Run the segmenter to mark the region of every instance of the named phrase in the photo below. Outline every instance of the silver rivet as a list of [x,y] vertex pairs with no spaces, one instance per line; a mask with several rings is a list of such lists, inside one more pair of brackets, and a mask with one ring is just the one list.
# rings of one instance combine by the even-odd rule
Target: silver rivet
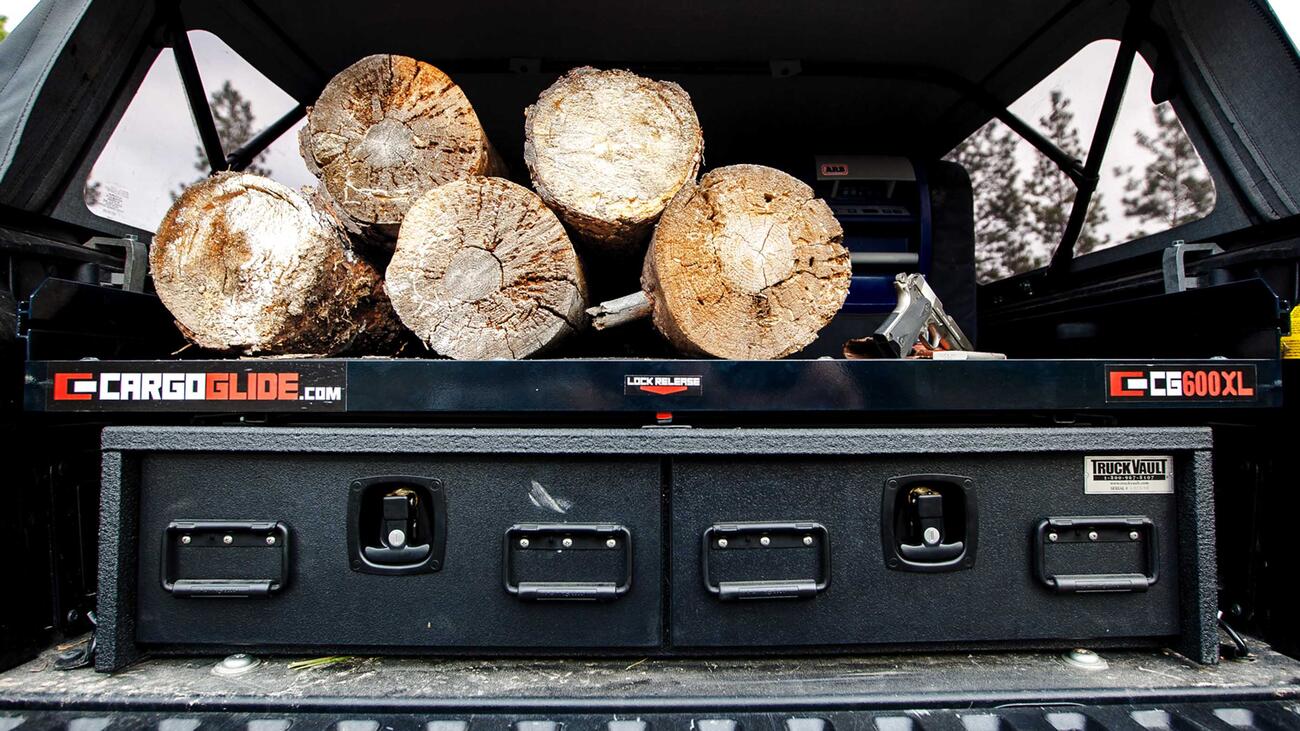
[[260,664],[260,660],[252,655],[241,653],[226,657],[212,668],[212,674],[227,676],[239,675],[250,671]]
[[1062,659],[1069,665],[1082,670],[1092,671],[1097,670],[1103,670],[1108,668],[1108,662],[1098,654],[1090,650],[1082,648],[1076,648],[1062,655]]
[[616,540],[612,538],[606,540],[605,544],[607,548],[615,548],[617,544]]
[[923,540],[926,545],[933,546],[938,544],[941,538],[940,530],[932,526],[925,529],[923,533]]
[[766,536],[762,536],[760,539],[760,544],[764,546],[770,545],[770,538]]
[[233,543],[233,536],[229,535],[225,535],[222,540],[224,544],[229,544]]
[[724,538],[720,538],[717,542],[718,548],[726,548],[728,544],[728,540]]
[[561,540],[561,545],[567,549],[573,545],[573,540],[567,537]]
[[812,536],[805,536],[803,539],[803,544],[807,546],[811,546],[813,544],[813,540]]
[[187,544],[185,545],[191,544],[192,540],[191,536],[187,535],[183,535],[180,540],[182,544]]
[[1098,540],[1099,536],[1098,531],[1089,531],[1088,536],[1089,540],[1094,541]]
[[276,542],[276,538],[273,536],[267,536],[265,540],[268,545],[274,545]]
[[395,548],[402,548],[406,543],[406,534],[401,529],[393,529],[387,536],[389,545]]
[[519,541],[519,546],[522,548],[526,548],[531,544],[527,538],[521,538]]
[[1135,541],[1139,539],[1139,534],[1137,531],[1133,531],[1129,533],[1129,539]]
[[1053,532],[1048,534],[1048,540],[1052,542],[1056,542],[1059,537],[1057,533]]

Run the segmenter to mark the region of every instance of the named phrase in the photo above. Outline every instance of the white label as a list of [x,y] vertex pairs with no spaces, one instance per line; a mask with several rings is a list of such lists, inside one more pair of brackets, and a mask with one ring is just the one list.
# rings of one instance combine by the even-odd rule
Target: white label
[[1169,494],[1174,492],[1174,475],[1173,458],[1169,456],[1084,456],[1084,490],[1086,494]]

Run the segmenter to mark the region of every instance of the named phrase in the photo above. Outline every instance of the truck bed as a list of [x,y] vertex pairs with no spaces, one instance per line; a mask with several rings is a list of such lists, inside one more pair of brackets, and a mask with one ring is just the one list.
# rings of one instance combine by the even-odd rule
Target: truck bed
[[0,675],[0,728],[7,708],[128,712],[353,713],[359,718],[387,714],[552,714],[555,721],[572,714],[686,714],[737,717],[753,714],[813,714],[1034,705],[1211,703],[1221,706],[1280,699],[1291,709],[1300,697],[1300,663],[1251,640],[1252,657],[1202,666],[1170,651],[1102,650],[1105,669],[1082,669],[1058,652],[957,652],[751,659],[541,659],[352,657],[324,667],[293,669],[290,664],[305,658],[259,657],[259,665],[238,676],[220,676],[213,672],[221,657],[162,657],[143,660],[116,674],[100,674],[90,669],[54,670],[57,648]]

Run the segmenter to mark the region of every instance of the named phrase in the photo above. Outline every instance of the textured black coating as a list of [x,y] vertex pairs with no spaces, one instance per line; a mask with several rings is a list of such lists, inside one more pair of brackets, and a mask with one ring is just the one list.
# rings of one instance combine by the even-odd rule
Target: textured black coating
[[[1086,645],[1096,641],[1174,639],[1180,632],[1176,512],[1173,495],[1086,495],[1082,488],[1082,457],[1059,454],[1002,454],[992,455],[940,455],[826,459],[758,458],[739,463],[727,458],[677,458],[673,462],[671,627],[675,644],[742,650],[747,647],[1048,640]],[[830,534],[832,579],[827,590],[808,600],[722,603],[704,590],[699,574],[699,547],[703,530],[719,521],[797,521],[823,523]],[[1057,594],[1034,577],[1030,546],[1034,529],[1044,517],[1075,515],[1144,515],[1160,527],[1161,580],[1141,594]],[[973,477],[980,504],[978,553],[966,569],[941,574],[891,571],[881,548],[881,493],[890,477],[924,470]],[[1186,459],[1179,459],[1175,471],[1182,481],[1177,490],[1189,485]],[[752,561],[754,551],[727,551],[741,560]],[[1104,550],[1106,546],[1081,546],[1086,553]]]
[[135,642],[137,589],[132,568],[137,564],[139,499],[140,491],[138,462],[114,451],[104,451],[102,458],[100,533],[97,608],[97,644],[94,661],[97,669],[106,670],[125,666],[139,658],[139,650]]
[[638,429],[526,428],[391,428],[147,427],[122,426],[103,429],[102,448],[114,451],[267,452],[322,453],[601,455],[808,455],[953,454],[1003,452],[1162,451],[1210,448],[1210,429],[1174,427],[1096,428],[901,428],[895,429],[705,428],[651,427]]
[[[1011,646],[1088,641],[1095,647],[1167,642],[1200,662],[1216,661],[1213,525],[1208,428],[824,429],[455,429],[231,427],[112,427],[105,429],[99,670],[115,670],[137,658],[142,641],[151,650],[220,651],[243,645],[282,649],[347,647],[397,653],[437,648],[500,652],[607,651],[643,654],[725,648],[730,652],[770,652],[782,648],[1004,644]],[[273,613],[184,600],[163,596],[158,585],[154,536],[169,519],[286,519],[300,539],[291,587],[322,583],[293,604],[291,588]],[[699,531],[715,522],[732,520],[818,520],[831,530],[834,596],[808,618],[794,609],[744,602],[720,609],[699,583]],[[625,523],[637,538],[633,592],[599,610],[574,609],[574,603],[510,611],[499,581],[501,534],[513,522],[559,521]],[[420,578],[364,576],[347,570],[342,507],[335,511],[333,491],[354,477],[385,473],[438,475],[448,486],[448,568],[428,576],[445,581],[438,587],[404,584],[397,593],[380,581]],[[1115,595],[1062,599],[1031,583],[1029,528],[1044,516],[1096,514],[1146,514],[1161,524],[1163,580],[1143,597]],[[886,476],[937,470],[973,475],[980,482],[980,551],[974,568],[949,574],[910,574],[885,570],[879,539],[879,491]],[[1175,454],[1179,496],[1084,496],[1081,454]],[[569,503],[567,514],[548,513],[527,495],[534,479]],[[658,615],[661,585],[671,586],[671,619],[665,624]],[[661,535],[672,541],[666,581],[660,582]],[[661,490],[672,519],[660,521]]]
[[[136,641],[156,645],[179,644],[279,646],[579,648],[656,646],[660,643],[660,487],[658,461],[643,458],[567,459],[509,456],[484,458],[372,454],[301,457],[290,454],[204,454],[146,454],[141,456],[140,553],[136,575],[138,594]],[[271,597],[256,599],[179,599],[164,591],[159,580],[159,557],[154,545],[172,519],[274,519],[290,525],[293,549],[288,586]],[[503,536],[514,524],[560,522],[621,524],[629,528],[634,546],[631,590],[611,602],[556,601],[530,602],[507,593],[502,587]],[[346,543],[350,485],[359,476],[384,475],[430,475],[441,481],[447,510],[445,560],[438,572],[384,576],[353,570]],[[625,573],[623,550],[535,550],[515,555],[515,576],[531,581],[600,581]]]
[[1215,513],[1212,451],[1200,450],[1191,454],[1191,469],[1184,472],[1182,489],[1178,491],[1179,555],[1178,564],[1180,579],[1185,587],[1181,599],[1183,629],[1181,639],[1176,648],[1181,653],[1202,663],[1215,663],[1219,657],[1217,563],[1215,538]]

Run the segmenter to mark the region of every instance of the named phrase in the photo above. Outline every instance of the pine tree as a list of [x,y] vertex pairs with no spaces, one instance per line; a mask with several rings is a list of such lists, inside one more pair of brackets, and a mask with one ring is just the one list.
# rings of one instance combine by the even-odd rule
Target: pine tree
[[974,199],[977,279],[982,282],[994,281],[1038,266],[1028,255],[1024,246],[1023,229],[1025,210],[1019,184],[1021,173],[1015,157],[1016,137],[996,120],[992,120],[974,133],[948,155],[945,159],[962,164],[970,176]]
[[[1133,167],[1115,167],[1115,175],[1127,177],[1125,188],[1127,195],[1122,198],[1123,209],[1126,216],[1138,219],[1141,223],[1154,223],[1164,230],[1204,216],[1213,208],[1215,197],[1213,184],[1206,169],[1168,102],[1153,107],[1154,134],[1139,129],[1135,134],[1137,145],[1155,157],[1145,168],[1140,178],[1132,175]],[[1133,236],[1144,235],[1140,228]]]
[[[1028,228],[1032,242],[1033,255],[1039,262],[1045,262],[1062,238],[1077,190],[1072,181],[1047,157],[1039,155],[1024,185],[1024,195],[1029,216]],[[1051,110],[1039,120],[1046,136],[1071,157],[1082,160],[1084,153],[1079,134],[1074,124],[1074,113],[1062,90],[1052,90],[1050,97]],[[1109,245],[1110,237],[1099,230],[1109,219],[1100,195],[1094,193],[1082,231],[1075,246],[1076,253],[1085,253]]]
[[[218,135],[224,152],[228,154],[249,140],[255,133],[255,116],[249,103],[228,79],[221,88],[210,95],[210,106]],[[184,188],[206,179],[211,170],[205,150],[200,146],[196,146],[196,160],[193,167],[204,175],[185,184],[172,195],[174,200]],[[246,172],[267,176],[271,174],[270,169],[261,164],[265,161],[268,152],[264,150],[245,168]]]

